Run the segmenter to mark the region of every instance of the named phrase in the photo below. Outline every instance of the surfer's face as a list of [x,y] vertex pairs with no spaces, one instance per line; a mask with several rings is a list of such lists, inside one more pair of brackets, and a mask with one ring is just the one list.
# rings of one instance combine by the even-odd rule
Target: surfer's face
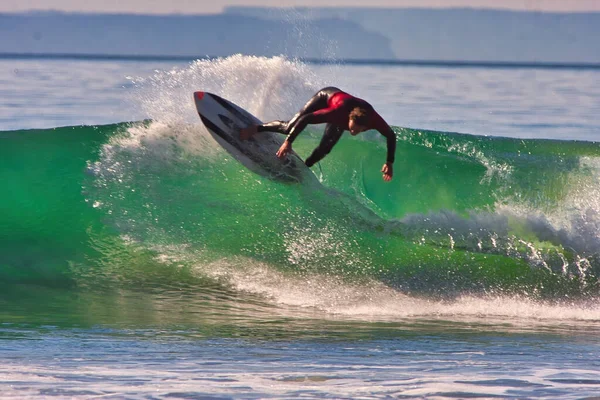
[[365,131],[366,129],[366,127],[359,125],[352,119],[351,120],[350,118],[348,127],[350,132],[353,136]]

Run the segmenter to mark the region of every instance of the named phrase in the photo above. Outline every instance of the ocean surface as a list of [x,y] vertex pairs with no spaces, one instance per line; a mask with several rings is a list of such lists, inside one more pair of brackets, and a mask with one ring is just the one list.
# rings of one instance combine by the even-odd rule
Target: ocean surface
[[[576,69],[309,64],[279,58],[233,57],[199,61],[0,59],[0,283],[0,398],[153,399],[299,398],[502,399],[599,399],[600,393],[600,143],[600,70]],[[281,183],[248,171],[211,139],[196,114],[191,93],[201,90],[217,93],[265,120],[290,118],[320,87],[335,85],[369,101],[395,129],[398,140],[394,180],[386,184],[379,173],[385,158],[385,140],[375,132],[343,137],[328,157],[312,169],[317,179],[297,184]],[[319,143],[321,127],[311,127],[293,145],[303,158]]]

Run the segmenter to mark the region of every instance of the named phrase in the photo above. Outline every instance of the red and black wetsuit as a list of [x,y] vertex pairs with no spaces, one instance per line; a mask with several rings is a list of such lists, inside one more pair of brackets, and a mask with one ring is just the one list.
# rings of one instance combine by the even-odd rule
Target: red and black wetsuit
[[275,121],[258,126],[258,132],[268,131],[281,133],[288,136],[287,140],[292,143],[298,135],[309,124],[316,124],[327,123],[324,134],[319,145],[305,161],[306,165],[310,167],[327,155],[338,141],[345,130],[349,129],[348,125],[350,112],[356,107],[366,109],[368,116],[367,130],[374,129],[380,132],[387,140],[387,163],[393,163],[396,145],[396,136],[392,129],[374,109],[369,103],[361,99],[357,98],[334,87],[328,87],[321,90],[310,99],[306,104],[289,122]]

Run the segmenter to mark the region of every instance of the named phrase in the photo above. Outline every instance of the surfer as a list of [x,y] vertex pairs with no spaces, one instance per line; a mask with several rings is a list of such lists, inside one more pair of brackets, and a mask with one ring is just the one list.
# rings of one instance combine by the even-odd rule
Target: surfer
[[387,155],[386,162],[381,169],[384,181],[390,181],[393,176],[393,166],[396,144],[396,137],[393,130],[373,108],[368,102],[353,96],[335,87],[326,87],[317,92],[290,121],[274,121],[260,125],[255,125],[241,130],[240,139],[246,140],[256,133],[268,131],[281,133],[288,136],[277,152],[277,157],[284,158],[292,149],[292,143],[308,124],[319,124],[326,123],[324,134],[319,145],[305,161],[306,165],[310,167],[325,157],[341,137],[344,131],[348,130],[354,136],[367,130],[374,129],[380,132],[387,139]]

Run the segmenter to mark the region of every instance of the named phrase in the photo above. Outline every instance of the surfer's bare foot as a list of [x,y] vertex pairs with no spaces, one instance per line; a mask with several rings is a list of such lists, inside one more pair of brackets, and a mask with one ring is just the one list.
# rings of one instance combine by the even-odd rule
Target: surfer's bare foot
[[253,135],[257,133],[257,126],[255,125],[251,125],[251,126],[244,128],[243,127],[240,131],[240,139],[242,140],[246,140],[253,136]]

